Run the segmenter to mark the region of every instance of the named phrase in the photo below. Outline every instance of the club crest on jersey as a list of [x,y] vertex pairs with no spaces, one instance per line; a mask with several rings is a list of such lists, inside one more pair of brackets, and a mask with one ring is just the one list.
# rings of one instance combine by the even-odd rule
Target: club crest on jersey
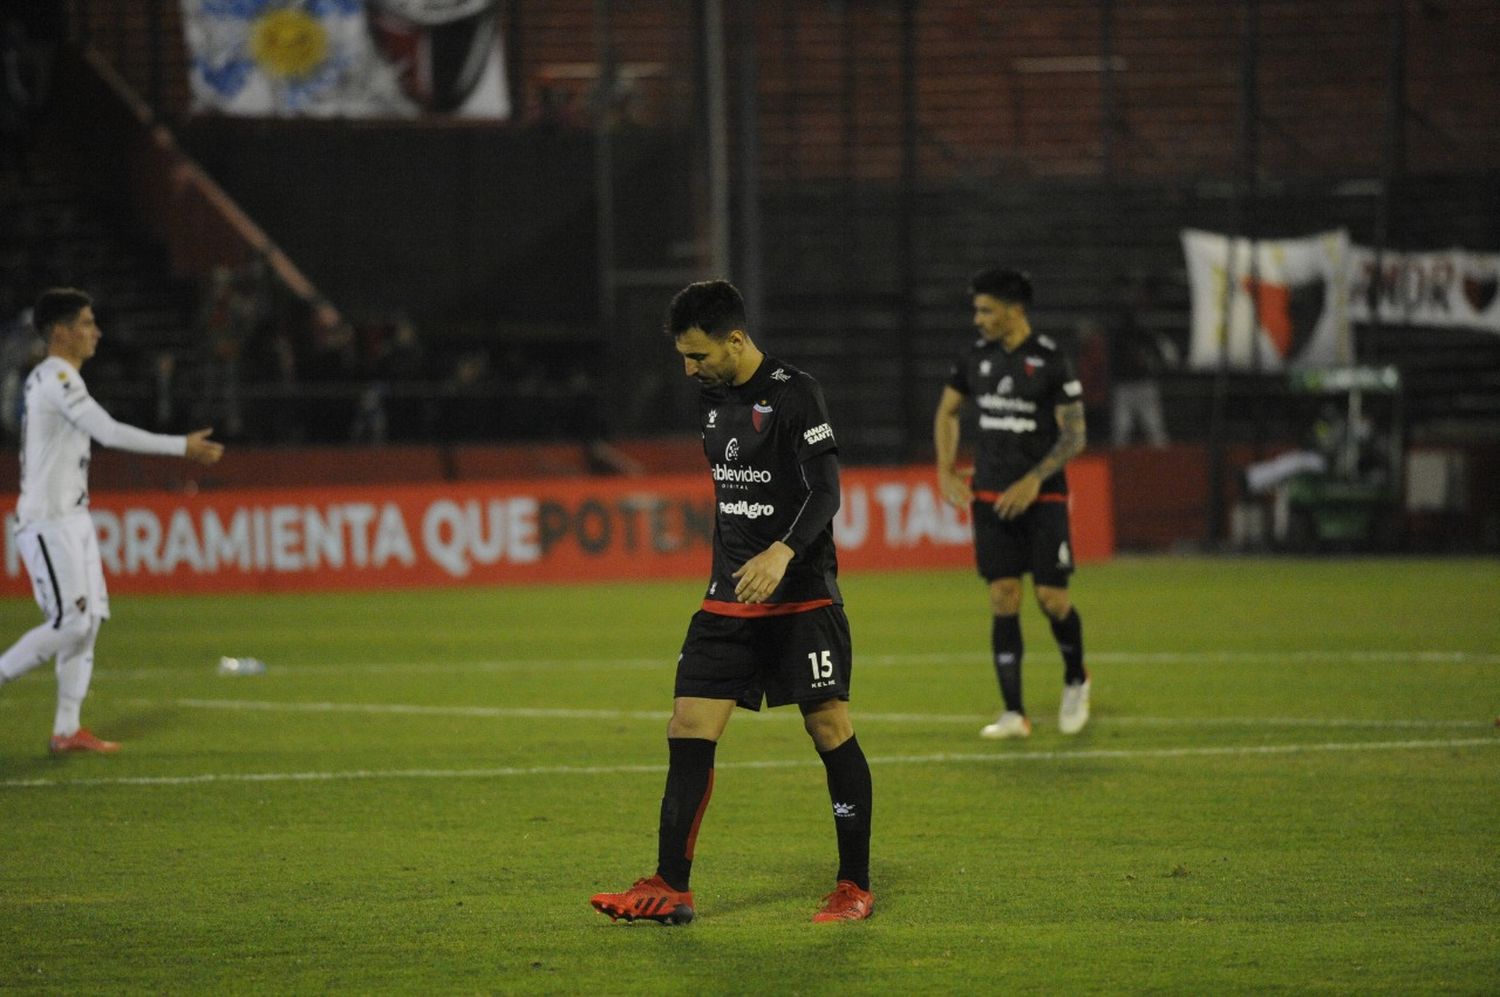
[[1025,371],[1028,376],[1032,376],[1035,371],[1046,365],[1042,358],[1034,356],[1027,356],[1024,361]]
[[754,404],[751,413],[752,424],[756,432],[762,432],[773,411],[772,407],[763,400]]

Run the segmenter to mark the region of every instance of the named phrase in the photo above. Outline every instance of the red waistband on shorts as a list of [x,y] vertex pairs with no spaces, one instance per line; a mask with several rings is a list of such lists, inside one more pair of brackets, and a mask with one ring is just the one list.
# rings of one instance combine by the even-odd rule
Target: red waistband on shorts
[[825,598],[798,602],[782,603],[765,603],[753,604],[707,599],[703,600],[700,608],[704,611],[720,615],[744,618],[753,618],[779,616],[805,612],[832,605],[834,601],[830,598]]
[[[997,502],[1003,493],[990,491],[974,491],[973,496],[976,501],[991,503]],[[1036,497],[1035,502],[1067,502],[1069,496],[1064,493],[1041,493]]]

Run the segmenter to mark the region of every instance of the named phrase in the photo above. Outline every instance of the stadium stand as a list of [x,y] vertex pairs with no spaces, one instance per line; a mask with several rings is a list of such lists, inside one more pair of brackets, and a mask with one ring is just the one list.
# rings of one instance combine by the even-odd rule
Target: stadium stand
[[[789,360],[841,375],[825,382],[851,461],[925,460],[932,401],[968,326],[962,283],[975,268],[1002,260],[1024,263],[1037,279],[1037,328],[1066,341],[1108,312],[1121,273],[1149,274],[1162,291],[1145,321],[1185,346],[1188,298],[1178,232],[1186,226],[1280,238],[1335,227],[1394,249],[1499,247],[1500,101],[1473,99],[1494,89],[1483,39],[1500,39],[1500,9],[1482,0],[1446,0],[1403,12],[1400,114],[1391,119],[1389,36],[1370,27],[1393,8],[1369,2],[1314,6],[1292,18],[1262,17],[1250,38],[1235,6],[1194,0],[1177,19],[1125,4],[1059,5],[1028,1],[1014,4],[761,5],[753,24],[758,76],[757,110],[765,343]],[[589,0],[506,4],[507,57],[518,116],[507,128],[237,121],[192,114],[178,3],[70,2],[74,34],[168,126],[217,180],[358,324],[402,309],[375,297],[423,292],[476,314],[416,314],[432,369],[390,393],[416,412],[390,440],[458,445],[502,434],[533,439],[566,454],[605,425],[615,443],[681,429],[684,403],[646,364],[666,286],[628,288],[616,316],[597,316],[588,93],[600,74]],[[669,167],[702,147],[694,20],[675,7],[615,5],[611,53],[638,87],[620,142],[615,182],[632,193],[620,224],[626,253],[665,269],[701,261],[702,191]],[[1387,326],[1356,329],[1359,359],[1404,370],[1407,432],[1421,444],[1464,448],[1481,477],[1500,427],[1500,337],[1486,333]],[[1216,390],[1228,396],[1222,438],[1254,454],[1301,437],[1313,413],[1278,377],[1176,372],[1162,381],[1170,436],[1201,448],[1212,424]],[[168,308],[183,316],[181,257],[153,280],[149,259],[131,272],[142,293],[142,337],[167,339]],[[632,396],[580,417],[578,403],[603,384],[597,369],[569,369],[580,351],[626,365]],[[386,163],[381,176],[338,170],[334,211],[318,206],[331,184],[265,184],[256,175],[291,176],[297,163]],[[514,270],[485,233],[500,226],[536,265]],[[410,234],[409,267],[379,248],[381,224]],[[353,409],[365,384],[298,385]],[[485,374],[465,393],[447,377],[478,349]],[[247,398],[287,409],[275,386],[250,387]],[[336,442],[342,416],[322,441],[306,433],[272,434],[280,442]],[[399,224],[351,206],[399,202]],[[623,347],[606,341],[599,330],[612,324],[632,335]],[[424,129],[420,163],[409,155],[411,128]],[[1255,53],[1256,85],[1245,91],[1247,51]],[[485,266],[442,257],[467,247]],[[498,314],[495,302],[508,295],[518,314]],[[608,467],[583,447],[584,469]],[[543,464],[576,473],[571,457]]]

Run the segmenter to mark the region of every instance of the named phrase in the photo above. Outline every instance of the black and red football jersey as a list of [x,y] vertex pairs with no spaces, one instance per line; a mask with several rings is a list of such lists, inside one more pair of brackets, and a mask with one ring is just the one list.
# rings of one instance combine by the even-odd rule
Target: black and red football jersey
[[843,602],[836,583],[837,565],[831,523],[789,565],[781,583],[766,604],[746,605],[735,601],[733,572],[776,540],[785,539],[809,493],[800,465],[810,458],[838,450],[821,389],[809,374],[768,356],[746,384],[705,389],[700,396],[700,426],[715,493],[715,521],[712,575],[702,608],[730,615],[766,615]]
[[[1056,443],[1060,432],[1055,415],[1057,406],[1081,401],[1082,389],[1072,361],[1049,337],[1034,333],[1009,354],[999,342],[981,338],[953,366],[947,385],[974,400],[978,407],[978,433],[974,444],[975,471],[971,487],[977,492],[1000,493],[1037,465]],[[1067,493],[1066,472],[1061,470],[1040,484],[1042,493],[1063,494]]]

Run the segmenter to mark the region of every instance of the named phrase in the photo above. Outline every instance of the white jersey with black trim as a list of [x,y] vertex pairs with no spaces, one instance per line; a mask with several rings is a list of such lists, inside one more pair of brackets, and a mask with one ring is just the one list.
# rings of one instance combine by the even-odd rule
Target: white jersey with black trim
[[88,508],[88,472],[92,439],[109,448],[156,455],[181,456],[186,452],[187,437],[152,433],[116,421],[90,396],[78,370],[60,357],[50,356],[37,365],[27,378],[24,391],[24,410],[21,435],[21,489],[16,513],[21,524],[55,520]]

